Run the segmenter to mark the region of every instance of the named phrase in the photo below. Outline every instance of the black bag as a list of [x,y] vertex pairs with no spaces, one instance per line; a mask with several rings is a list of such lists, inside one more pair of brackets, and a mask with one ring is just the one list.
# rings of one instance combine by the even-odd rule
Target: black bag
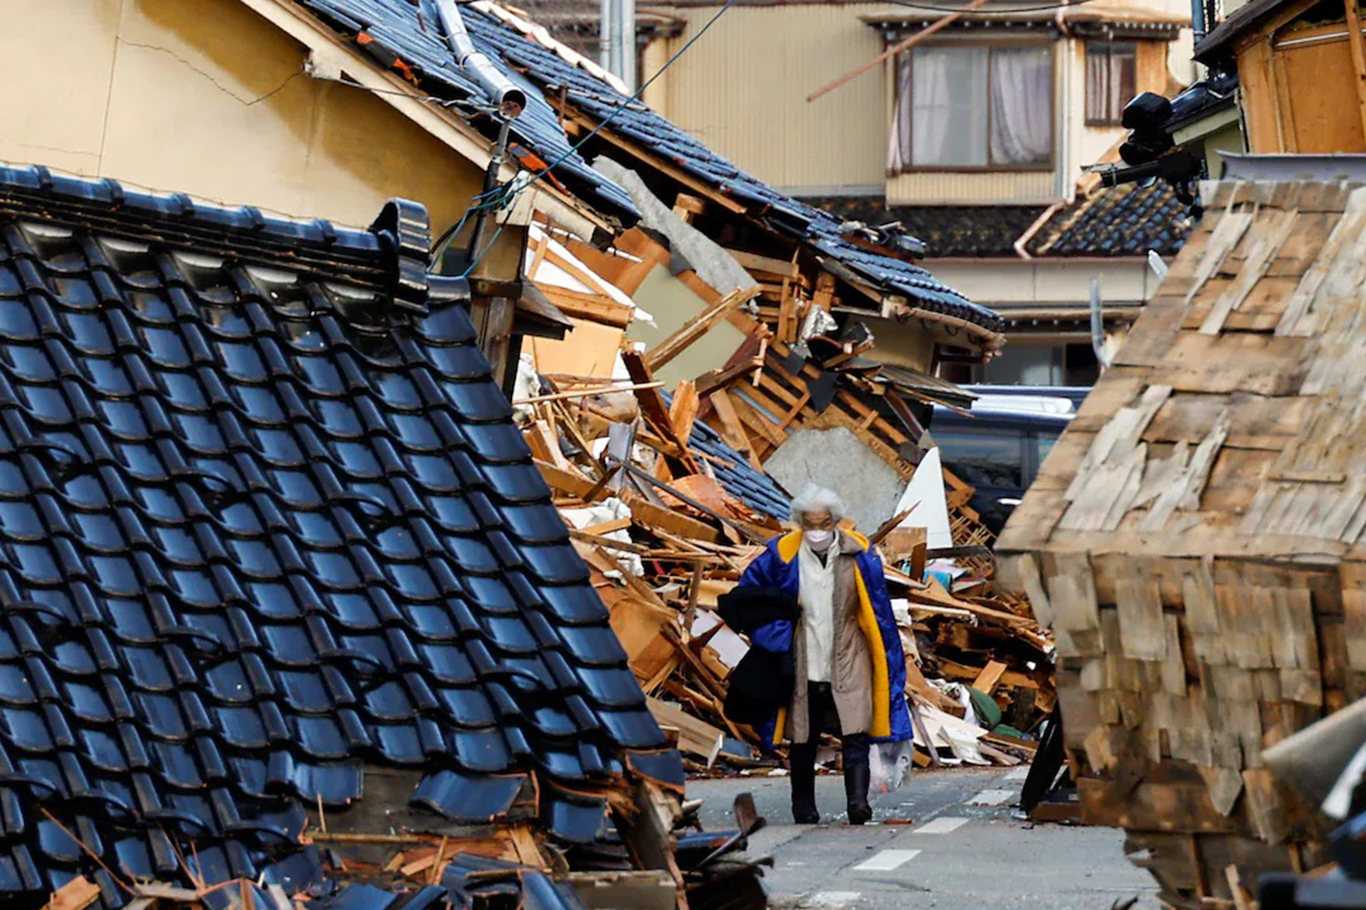
[[795,661],[791,652],[784,654],[775,654],[762,648],[750,648],[748,654],[741,658],[727,681],[726,698],[723,708],[728,719],[737,724],[759,724],[768,720],[778,708],[792,703],[792,687],[795,675]]
[[796,599],[780,588],[749,585],[741,585],[719,596],[717,613],[726,625],[738,633],[749,634],[758,628],[778,620],[785,619],[795,622],[800,616],[800,607]]
[[[766,722],[778,708],[791,703],[795,676],[795,656],[792,652],[776,653],[752,646],[730,675],[723,707],[725,715],[731,722],[751,725]],[[795,622],[800,614],[800,607],[796,600],[779,588],[740,585],[718,598],[718,613],[726,624],[735,631],[748,634],[768,623],[784,619]]]

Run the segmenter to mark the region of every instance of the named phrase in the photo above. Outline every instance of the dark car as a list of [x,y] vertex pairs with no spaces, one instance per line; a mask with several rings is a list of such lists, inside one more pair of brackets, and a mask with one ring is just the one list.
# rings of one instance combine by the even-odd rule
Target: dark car
[[984,394],[973,406],[971,415],[936,406],[929,431],[940,450],[943,466],[976,489],[971,504],[989,529],[998,534],[1040,469],[1044,459],[1073,416],[1076,408],[1070,400],[1038,394],[1003,397],[993,393]]

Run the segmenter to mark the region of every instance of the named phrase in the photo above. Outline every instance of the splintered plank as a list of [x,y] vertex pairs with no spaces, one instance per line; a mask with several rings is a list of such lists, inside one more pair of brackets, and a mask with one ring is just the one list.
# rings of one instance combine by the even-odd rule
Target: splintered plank
[[669,415],[670,422],[675,438],[685,444],[691,437],[694,424],[696,420],[700,403],[695,383],[689,380],[682,380],[677,386]]
[[1131,558],[1119,561],[1114,586],[1119,625],[1120,643],[1123,656],[1146,661],[1164,661],[1168,655],[1168,637],[1164,620],[1160,586],[1150,560]]
[[[1238,309],[1265,274],[1272,261],[1289,238],[1298,220],[1298,211],[1274,211],[1259,225],[1260,231],[1253,239],[1242,267],[1214,304],[1199,330],[1201,334],[1216,335],[1220,333],[1229,314]],[[1231,218],[1237,216],[1225,216],[1225,223]]]
[[728,294],[717,303],[705,309],[665,339],[654,346],[646,355],[645,362],[651,372],[657,371],[693,344],[720,321],[739,309],[744,304],[758,295],[760,289],[757,285],[743,289],[736,289]]
[[1048,598],[1053,610],[1055,628],[1070,635],[1079,656],[1099,656],[1101,640],[1099,608],[1094,575],[1088,555],[1084,553],[1047,553],[1044,558],[1044,575],[1047,581]]
[[52,894],[51,898],[45,906],[43,910],[83,910],[95,902],[99,897],[101,893],[100,887],[82,876],[78,876],[65,884]]
[[654,505],[638,495],[626,491],[622,498],[630,506],[633,518],[645,528],[659,528],[682,537],[714,542],[720,538],[719,532],[709,524],[664,507]]
[[1188,306],[1205,283],[1215,276],[1253,223],[1255,213],[1251,211],[1226,211],[1216,223],[1194,272],[1191,288],[1187,293],[1184,302]]
[[556,492],[579,498],[589,498],[597,486],[594,482],[575,471],[561,468],[539,459],[534,459],[534,463],[549,487]]
[[720,430],[723,440],[734,449],[746,455],[754,467],[761,467],[754,452],[754,447],[735,407],[728,393],[721,389],[707,396],[713,411],[721,425]]
[[990,696],[1007,670],[1007,665],[1000,661],[992,660],[984,667],[971,684],[971,687]]
[[1220,415],[1214,426],[1195,449],[1188,462],[1182,465],[1170,478],[1165,480],[1165,488],[1161,491],[1141,526],[1143,531],[1159,531],[1164,528],[1170,516],[1178,509],[1189,512],[1198,510],[1200,497],[1208,480],[1215,459],[1228,433],[1228,418],[1226,413]]
[[1282,319],[1275,330],[1277,335],[1311,335],[1317,330],[1317,319],[1313,309],[1328,284],[1331,288],[1330,278],[1344,268],[1350,268],[1360,263],[1366,250],[1366,212],[1354,211],[1344,214],[1333,229],[1318,256],[1303,276],[1287,305]]
[[1271,397],[1247,393],[1224,393],[1206,394],[1188,393],[1173,396],[1159,409],[1143,434],[1144,441],[1154,443],[1192,441],[1209,433],[1222,414],[1228,417],[1228,434],[1224,444],[1228,447],[1280,451],[1299,435],[1309,415],[1313,402],[1306,398]]
[[1308,373],[1309,365],[1305,357],[1308,338],[1276,336],[1250,333],[1227,333],[1215,336],[1184,332],[1176,338],[1160,366],[1163,380],[1178,392],[1221,393],[1244,392],[1272,396],[1284,396],[1296,394]]

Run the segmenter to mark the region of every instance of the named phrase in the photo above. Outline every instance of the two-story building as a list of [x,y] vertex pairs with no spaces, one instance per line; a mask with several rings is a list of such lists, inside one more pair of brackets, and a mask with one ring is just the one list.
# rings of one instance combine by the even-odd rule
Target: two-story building
[[[1049,5],[993,2],[966,12],[957,1],[943,5],[822,2],[738,3],[723,25],[647,89],[645,98],[654,108],[767,182],[853,220],[875,225],[893,222],[925,243],[927,260],[951,284],[1007,317],[1011,344],[1001,358],[953,377],[1009,382],[1089,384],[1097,372],[1087,317],[1092,278],[1099,278],[1108,332],[1121,332],[1156,285],[1146,254],[1172,255],[1186,234],[1177,220],[1184,208],[1164,186],[1138,195],[1079,186],[1084,166],[1115,158],[1123,106],[1139,91],[1173,92],[1189,81],[1190,6],[1176,0]],[[715,2],[678,1],[650,8],[684,23],[676,35],[651,39],[643,56],[648,74],[716,12]],[[959,18],[814,100],[807,99],[942,20],[956,9]]]

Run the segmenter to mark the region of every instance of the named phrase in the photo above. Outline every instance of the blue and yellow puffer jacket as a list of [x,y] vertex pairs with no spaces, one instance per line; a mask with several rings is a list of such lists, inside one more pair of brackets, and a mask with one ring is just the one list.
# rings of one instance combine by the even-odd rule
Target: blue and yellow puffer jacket
[[[912,738],[912,726],[905,698],[905,659],[890,600],[880,559],[863,536],[852,532],[843,532],[863,546],[855,556],[857,587],[860,604],[859,626],[869,640],[869,652],[872,657],[873,703],[871,739],[875,741],[904,741]],[[764,550],[745,570],[738,584],[778,588],[796,599],[799,595],[799,568],[797,556],[803,537],[801,531],[794,531],[769,541]],[[784,619],[771,622],[756,629],[750,635],[752,645],[776,653],[786,653],[793,648],[795,623]],[[770,747],[783,740],[786,709],[781,707],[772,719],[757,728],[765,744]]]

